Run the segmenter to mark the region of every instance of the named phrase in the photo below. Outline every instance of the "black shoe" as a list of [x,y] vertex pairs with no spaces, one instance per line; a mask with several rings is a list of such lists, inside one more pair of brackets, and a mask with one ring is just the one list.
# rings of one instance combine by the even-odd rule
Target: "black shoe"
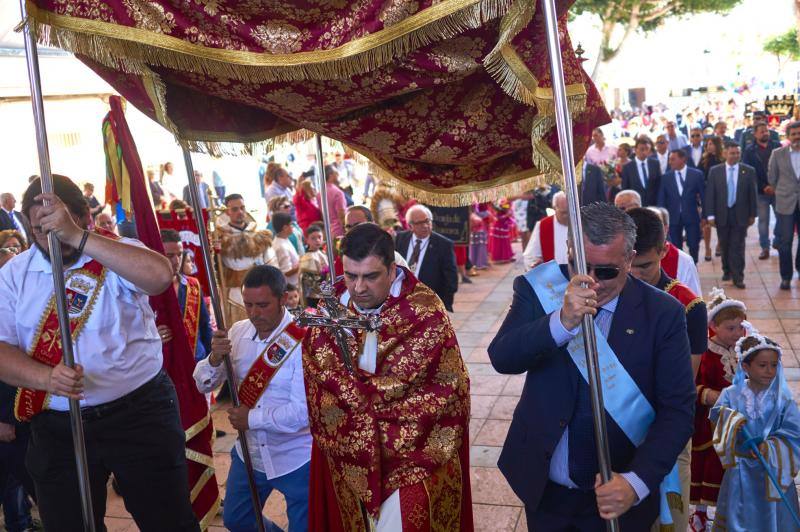
[[712,257],[710,255],[706,255],[704,258],[705,261],[708,262],[712,261]]
[[780,246],[779,247],[779,242],[775,241],[774,243],[773,241],[772,247],[773,249],[778,250]]
[[731,275],[728,273],[724,273],[722,277],[722,281],[730,281],[731,279]]
[[733,284],[736,288],[743,289],[747,288],[746,287],[745,283],[741,280],[737,280],[739,281],[734,281]]
[[721,252],[720,250],[716,250],[715,252],[715,256],[719,257],[721,256]]
[[769,259],[770,253],[768,248],[763,248],[761,252],[758,257],[759,260],[765,260]]
[[780,289],[783,290],[790,290],[790,280],[782,280],[780,284]]
[[215,436],[218,438],[225,437],[227,434],[227,432],[222,430],[216,430],[215,432]]
[[471,284],[473,283],[471,279],[469,277],[465,276],[461,276],[461,282],[467,284]]

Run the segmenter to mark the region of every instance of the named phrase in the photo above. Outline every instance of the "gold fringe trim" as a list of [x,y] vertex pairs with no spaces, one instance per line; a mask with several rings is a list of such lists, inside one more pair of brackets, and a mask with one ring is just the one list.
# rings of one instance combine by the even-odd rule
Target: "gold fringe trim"
[[173,37],[138,28],[62,15],[39,9],[35,4],[27,0],[28,19],[24,22],[40,43],[88,56],[106,66],[129,73],[141,74],[146,65],[155,65],[179,70],[260,83],[284,81],[341,79],[375,70],[423,46],[453,37],[505,15],[513,4],[513,0],[446,0],[432,6],[392,26],[332,49],[288,54],[275,54],[210,48]]
[[660,532],[675,532],[675,528],[674,524],[660,524],[659,527]]
[[[233,134],[193,131],[183,132],[178,136],[179,143],[183,144],[192,152],[209,154],[214,157],[229,156],[240,156],[263,155],[283,145],[290,145],[305,142],[314,138],[315,132],[305,129],[298,129],[293,131],[259,139],[237,141],[236,138],[243,138]],[[222,140],[227,137],[231,140]]]
[[666,495],[668,506],[671,510],[679,511],[680,512],[685,513],[685,509],[683,503],[680,493],[676,493],[668,492]]

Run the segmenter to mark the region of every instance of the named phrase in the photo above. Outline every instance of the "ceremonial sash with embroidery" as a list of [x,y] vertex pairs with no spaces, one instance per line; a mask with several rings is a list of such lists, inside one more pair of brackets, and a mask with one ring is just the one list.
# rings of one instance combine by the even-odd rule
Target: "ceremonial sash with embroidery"
[[199,330],[199,324],[201,304],[201,290],[199,281],[193,277],[185,276],[186,284],[186,293],[183,317],[183,322],[188,338],[192,356],[196,357],[197,341]]
[[[91,260],[82,267],[69,272],[65,280],[66,292],[66,302],[70,320],[70,329],[73,343],[76,341],[83,327],[90,316],[105,279],[106,268],[95,260]],[[54,293],[44,311],[28,355],[38,362],[54,368],[61,360],[63,355],[57,310]],[[21,421],[27,421],[46,408],[49,401],[49,392],[24,388],[19,388],[16,395],[15,406],[15,417]]]
[[[655,417],[655,411],[618,358],[595,323],[595,332],[598,354],[598,364],[601,374],[600,382],[606,411],[635,446],[642,444]],[[549,314],[560,310],[569,281],[564,276],[558,264],[553,260],[531,270],[524,276],[535,292],[545,312]],[[671,525],[673,521],[669,509],[680,503],[680,483],[676,463],[660,485],[660,513],[661,525]],[[584,350],[584,340],[582,330],[567,344],[567,351],[583,379],[588,383],[588,378]]]
[[240,402],[252,409],[263,394],[273,377],[301,342],[305,334],[305,329],[290,322],[271,344],[266,347],[253,363],[246,376],[239,385],[238,394]]

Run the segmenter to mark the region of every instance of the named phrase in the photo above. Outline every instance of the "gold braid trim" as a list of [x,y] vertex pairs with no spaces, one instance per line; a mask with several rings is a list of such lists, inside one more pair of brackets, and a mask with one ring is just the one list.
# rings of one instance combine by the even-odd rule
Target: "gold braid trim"
[[702,297],[696,297],[696,298],[689,302],[686,306],[686,314],[688,314],[693,308],[699,304],[704,303],[704,301]]
[[215,469],[210,467],[205,469],[190,492],[190,499],[193,504],[197,498],[202,490],[211,478],[214,478]]
[[217,496],[217,499],[204,517],[199,522],[201,530],[205,531],[210,527],[211,523],[219,512],[221,504],[221,498]]
[[88,56],[106,66],[128,73],[141,74],[146,65],[156,65],[187,72],[201,73],[259,83],[310,79],[319,80],[339,79],[369,72],[386,65],[420,47],[456,36],[468,30],[481,27],[488,21],[496,19],[507,13],[513,0],[444,0],[379,31],[331,49],[285,54],[277,54],[212,48],[188,42],[182,39],[152,32],[144,29],[57,14],[39,8],[29,0],[27,4],[28,17],[24,22],[39,42]]
[[201,432],[201,431],[207,427],[210,421],[210,415],[207,413],[202,419],[195,423],[195,424],[185,431],[185,440],[188,442]]
[[187,448],[185,451],[186,459],[190,460],[206,466],[210,468],[214,467],[213,459],[212,457],[193,450]]

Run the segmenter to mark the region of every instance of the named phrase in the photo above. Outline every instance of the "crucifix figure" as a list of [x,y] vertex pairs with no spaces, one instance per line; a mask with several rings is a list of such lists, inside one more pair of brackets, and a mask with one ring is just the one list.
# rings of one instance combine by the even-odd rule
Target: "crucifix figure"
[[379,315],[358,316],[351,313],[345,305],[341,304],[335,294],[333,285],[329,282],[323,282],[320,286],[321,297],[318,307],[320,314],[313,314],[305,311],[295,312],[295,322],[301,327],[328,327],[332,329],[336,338],[336,342],[341,352],[342,358],[346,368],[351,373],[355,372],[352,354],[349,349],[347,342],[347,336],[352,336],[352,329],[362,329],[368,332],[373,332],[379,330],[381,326],[381,321]]

